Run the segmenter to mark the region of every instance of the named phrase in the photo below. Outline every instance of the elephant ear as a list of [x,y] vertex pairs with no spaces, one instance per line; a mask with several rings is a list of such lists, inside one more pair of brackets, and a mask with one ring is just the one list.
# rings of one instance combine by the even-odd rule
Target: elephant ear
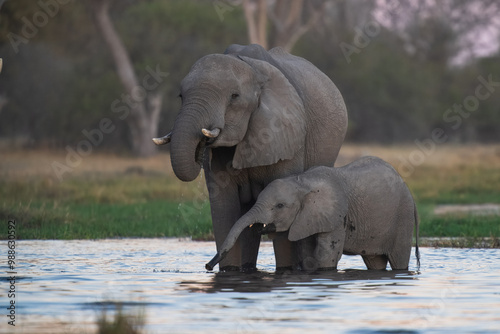
[[239,169],[260,166],[271,165],[279,161],[292,159],[299,150],[304,146],[306,133],[305,112],[303,103],[297,92],[284,75],[275,67],[267,62],[242,56],[238,57],[251,66],[255,72],[258,81],[261,86],[259,105],[250,118],[247,131],[242,141],[237,145],[233,159],[233,167]]
[[341,194],[335,193],[327,187],[322,186],[314,188],[305,195],[302,201],[300,210],[290,228],[288,238],[291,241],[297,241],[308,237],[314,234],[333,231],[338,224],[344,224],[348,210],[347,198]]

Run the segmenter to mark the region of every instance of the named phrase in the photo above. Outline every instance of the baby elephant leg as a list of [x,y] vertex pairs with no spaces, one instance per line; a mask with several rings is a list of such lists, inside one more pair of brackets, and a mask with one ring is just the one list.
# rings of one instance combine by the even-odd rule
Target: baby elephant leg
[[323,270],[332,270],[336,269],[343,252],[344,243],[345,237],[345,233],[341,233],[344,231],[339,231],[336,233],[329,232],[321,233],[317,234],[317,244],[314,252],[314,256],[317,261],[318,265],[318,269]]
[[385,270],[387,266],[388,259],[386,255],[365,255],[363,256],[362,257],[364,262],[368,269],[375,270]]
[[410,245],[404,249],[400,248],[399,251],[394,251],[388,256],[389,262],[390,265],[393,270],[408,270],[409,265],[409,261],[411,253],[411,245]]
[[316,245],[316,240],[315,236],[310,236],[306,238],[298,241],[297,240],[298,264],[298,268],[302,270],[309,271],[313,271],[317,270],[318,266],[317,260],[315,259],[314,254],[315,249]]

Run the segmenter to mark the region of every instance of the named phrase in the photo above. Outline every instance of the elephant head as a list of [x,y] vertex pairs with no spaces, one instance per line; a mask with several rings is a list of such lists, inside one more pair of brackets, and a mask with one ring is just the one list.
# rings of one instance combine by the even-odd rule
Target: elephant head
[[207,270],[212,270],[215,265],[224,258],[225,254],[232,248],[241,232],[246,228],[255,224],[262,224],[261,234],[288,231],[288,240],[297,241],[318,233],[331,232],[340,224],[344,224],[348,209],[348,200],[339,183],[333,181],[333,186],[321,180],[313,180],[300,175],[276,180],[269,184],[260,194],[255,205],[242,217],[234,225],[216,256],[206,265]]
[[266,62],[241,56],[214,54],[203,57],[195,63],[186,77],[182,80],[181,87],[182,107],[176,118],[172,132],[165,137],[152,139],[158,145],[171,142],[171,161],[174,172],[181,181],[192,181],[197,177],[201,169],[203,154],[206,147],[235,147],[232,165],[237,169],[274,164],[280,160],[291,159],[304,144],[305,138],[305,112],[303,103],[295,89],[278,69]]

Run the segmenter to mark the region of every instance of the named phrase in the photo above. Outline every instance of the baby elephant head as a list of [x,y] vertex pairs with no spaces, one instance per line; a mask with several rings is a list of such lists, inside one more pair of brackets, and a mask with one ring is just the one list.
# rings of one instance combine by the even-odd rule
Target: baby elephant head
[[343,224],[348,208],[346,196],[340,187],[334,182],[310,179],[301,175],[273,181],[260,194],[255,205],[235,223],[218,253],[205,267],[210,271],[217,263],[222,260],[228,251],[233,247],[242,231],[247,227],[260,228],[262,234],[288,231],[288,240],[297,241],[318,233],[331,232],[337,224]]

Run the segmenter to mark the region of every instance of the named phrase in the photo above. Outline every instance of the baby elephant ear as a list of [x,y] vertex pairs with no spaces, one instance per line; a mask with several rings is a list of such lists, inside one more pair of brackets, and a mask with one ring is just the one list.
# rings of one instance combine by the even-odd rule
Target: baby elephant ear
[[340,224],[344,224],[344,220],[347,214],[348,209],[347,200],[344,196],[338,196],[323,188],[313,190],[306,194],[301,204],[301,208],[290,228],[288,238],[291,241],[297,241],[308,237],[314,234],[333,231]]
[[242,141],[237,145],[233,160],[233,167],[239,169],[273,164],[281,160],[292,159],[295,155],[305,144],[306,128],[305,112],[303,103],[297,92],[280,70],[265,61],[240,56],[239,58],[251,66],[261,87],[259,105],[250,118],[246,134]]

